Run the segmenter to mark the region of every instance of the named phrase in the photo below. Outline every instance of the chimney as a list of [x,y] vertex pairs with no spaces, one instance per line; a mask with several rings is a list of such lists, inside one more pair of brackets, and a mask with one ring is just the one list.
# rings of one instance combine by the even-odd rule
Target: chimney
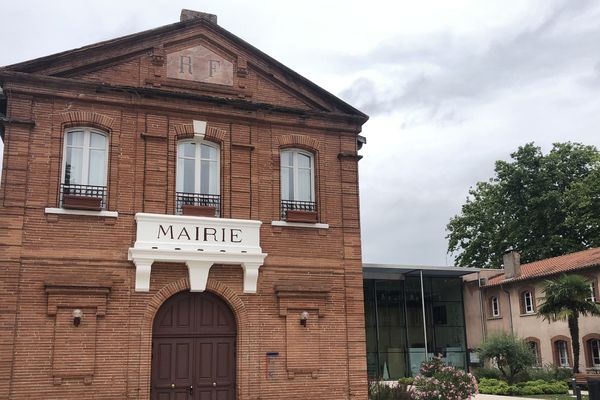
[[521,274],[520,254],[517,250],[509,249],[504,253],[503,258],[504,270],[505,278],[508,279],[520,276]]
[[207,20],[215,24],[217,24],[217,15],[191,10],[186,9],[182,9],[180,17],[180,22],[196,19],[202,19]]

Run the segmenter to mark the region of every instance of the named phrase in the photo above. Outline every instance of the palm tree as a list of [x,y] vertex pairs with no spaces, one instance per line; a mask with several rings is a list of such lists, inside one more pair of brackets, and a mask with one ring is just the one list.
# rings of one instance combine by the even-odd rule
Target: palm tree
[[544,290],[544,301],[538,309],[538,315],[549,321],[567,320],[572,344],[574,358],[573,369],[573,373],[579,373],[579,357],[580,353],[579,336],[579,326],[578,321],[580,316],[600,316],[600,306],[589,300],[590,294],[590,282],[585,278],[579,275],[564,275],[554,280],[546,280]]

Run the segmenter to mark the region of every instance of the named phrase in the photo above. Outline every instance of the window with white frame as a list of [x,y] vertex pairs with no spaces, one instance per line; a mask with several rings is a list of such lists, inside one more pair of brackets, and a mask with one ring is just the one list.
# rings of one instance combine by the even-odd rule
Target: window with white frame
[[287,211],[294,210],[298,210],[304,212],[316,212],[315,191],[314,166],[314,156],[312,153],[298,149],[286,149],[281,151],[280,163],[281,169],[281,189],[282,217],[286,219]]
[[61,180],[61,199],[63,207],[81,208],[76,206],[77,202],[85,208],[85,200],[89,204],[98,202],[96,208],[106,208],[106,196],[108,161],[108,137],[106,133],[90,127],[77,127],[65,130],[64,141],[64,147]]
[[588,300],[592,302],[596,302],[595,290],[596,290],[595,286],[595,282],[590,282],[589,285],[590,293],[590,297],[589,295]]
[[500,307],[498,298],[496,296],[492,296],[494,297],[491,297],[490,302],[491,315],[494,317],[499,317],[500,315]]
[[177,158],[176,185],[177,197],[176,201],[177,213],[182,213],[183,206],[189,206],[214,208],[215,215],[219,216],[220,206],[220,158],[219,156],[220,150],[218,145],[214,143],[196,139],[179,141],[177,148]]
[[522,293],[523,299],[524,310],[525,314],[533,314],[535,310],[534,309],[534,302],[533,295],[530,291],[526,291]]
[[588,343],[590,355],[591,366],[594,368],[600,368],[600,340],[598,339],[592,339],[588,341]]
[[556,349],[557,359],[559,366],[566,367],[570,366],[569,365],[569,361],[568,352],[567,342],[563,340],[560,340],[555,342]]

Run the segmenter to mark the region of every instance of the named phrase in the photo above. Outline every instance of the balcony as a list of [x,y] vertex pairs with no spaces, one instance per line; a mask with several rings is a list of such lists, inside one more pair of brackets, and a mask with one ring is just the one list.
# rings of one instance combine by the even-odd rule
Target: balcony
[[99,211],[106,208],[107,186],[80,185],[76,184],[61,184],[60,189],[60,207],[68,209],[75,209],[95,211]]
[[202,194],[183,192],[176,192],[176,214],[181,215],[212,217],[220,217],[220,212],[221,196],[219,195]]
[[310,201],[282,200],[281,203],[281,219],[291,222],[318,223],[317,205],[316,202]]

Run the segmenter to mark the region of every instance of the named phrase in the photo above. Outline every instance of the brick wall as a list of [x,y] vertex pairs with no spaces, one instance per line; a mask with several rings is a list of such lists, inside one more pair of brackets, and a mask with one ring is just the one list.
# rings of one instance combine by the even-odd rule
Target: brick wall
[[[135,240],[135,212],[174,214],[177,129],[195,119],[206,120],[210,128],[222,133],[212,139],[220,144],[222,217],[262,220],[261,247],[269,255],[260,271],[257,294],[243,294],[242,268],[235,266],[213,266],[207,288],[227,300],[238,319],[237,381],[238,399],[330,399],[366,399],[366,378],[358,190],[356,138],[362,122],[336,113],[307,113],[246,109],[209,100],[140,96],[125,92],[101,90],[78,80],[174,90],[151,54],[144,53],[117,65],[91,70],[85,64],[97,58],[70,60],[75,72],[60,72],[60,61],[42,73],[60,73],[63,78],[38,81],[33,77],[21,76],[5,82],[10,118],[19,122],[7,123],[0,206],[3,228],[0,232],[0,398],[88,399],[109,398],[149,399],[152,320],[158,307],[170,296],[189,287],[185,265],[174,263],[154,263],[149,293],[134,292],[135,268],[127,259],[127,251]],[[119,212],[118,218],[47,214],[45,207],[57,207],[64,131],[69,125],[94,125],[109,132],[108,210]],[[328,229],[271,226],[271,221],[279,219],[279,153],[283,142],[295,140],[315,153],[319,220],[330,225]],[[241,97],[299,110],[315,110],[316,104],[327,105],[331,100],[308,95],[302,83],[286,77],[286,84],[264,77],[264,60],[245,65],[251,54],[238,44],[234,45],[203,25],[191,25],[168,40],[178,41],[198,34],[199,29],[211,39],[237,51],[249,73],[235,75],[234,89]],[[318,311],[319,317],[311,323],[311,335],[295,328],[296,312],[305,306]],[[283,297],[275,291],[278,285],[289,285],[305,299],[297,304],[284,304],[290,315],[281,312]],[[274,375],[266,377],[266,352],[279,352],[281,360],[295,356],[276,365]],[[220,89],[192,83],[177,90],[215,94]],[[80,308],[85,312],[81,330],[70,326],[72,308]],[[323,299],[304,287],[326,287]],[[123,51],[117,48],[105,50],[103,55]]]

